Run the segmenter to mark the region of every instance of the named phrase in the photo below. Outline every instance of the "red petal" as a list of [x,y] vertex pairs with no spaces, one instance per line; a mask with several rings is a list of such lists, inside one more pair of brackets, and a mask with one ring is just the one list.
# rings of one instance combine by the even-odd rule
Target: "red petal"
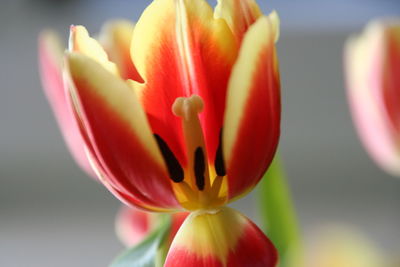
[[280,87],[276,52],[274,44],[275,32],[273,25],[269,17],[261,17],[249,30],[244,38],[239,57],[233,69],[229,85],[222,143],[228,179],[229,198],[234,198],[249,191],[259,181],[271,162],[276,150],[280,133]]
[[165,209],[158,207],[157,203],[147,197],[135,188],[131,188],[131,190],[128,194],[120,191],[118,183],[118,179],[114,175],[107,167],[101,157],[100,158],[96,156],[96,151],[94,147],[88,134],[88,130],[84,126],[79,114],[76,112],[76,108],[73,108],[74,114],[77,121],[81,135],[85,143],[86,153],[87,157],[92,168],[96,174],[99,179],[108,190],[117,198],[122,202],[128,206],[133,206],[143,210],[150,211],[166,211]]
[[226,207],[217,211],[200,211],[190,214],[176,235],[166,259],[165,267],[207,266],[220,267],[218,266],[239,267],[253,266],[274,267],[277,263],[277,251],[271,242],[254,223],[236,211]]
[[227,266],[232,267],[259,267],[276,266],[278,259],[278,255],[276,249],[272,243],[256,225],[252,222],[248,221],[241,238],[240,238],[234,251],[229,254],[227,262]]
[[151,206],[155,206],[161,209],[176,209],[179,205],[175,198],[165,165],[155,140],[151,133],[144,114],[131,88],[122,81],[88,57],[75,53],[67,54],[67,67],[72,98],[77,110],[77,115],[82,124],[81,131],[85,137],[88,148],[100,170],[105,174],[104,178],[117,195],[129,202],[133,199],[145,203],[139,207],[147,209]]

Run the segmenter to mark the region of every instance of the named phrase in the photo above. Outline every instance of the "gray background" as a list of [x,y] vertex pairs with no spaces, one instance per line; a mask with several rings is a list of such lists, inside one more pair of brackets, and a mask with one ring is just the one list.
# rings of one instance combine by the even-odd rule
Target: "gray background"
[[[41,90],[37,67],[37,35],[42,28],[52,27],[67,37],[69,24],[84,24],[92,34],[99,30],[101,23],[110,18],[122,17],[137,20],[141,12],[150,1],[55,1],[1,0],[0,5],[0,236],[0,266],[105,266],[123,248],[113,233],[114,216],[119,206],[119,202],[101,186],[92,181],[81,172],[72,160],[65,147],[49,107]],[[265,12],[275,8],[281,16],[282,32],[279,46],[283,99],[283,112],[281,150],[304,234],[308,236],[318,226],[325,223],[344,222],[356,225],[390,254],[400,250],[400,180],[389,176],[376,167],[363,150],[354,131],[346,102],[342,69],[342,50],[344,41],[350,33],[360,31],[363,24],[373,17],[387,15],[400,15],[400,2],[396,0],[345,0],[327,1],[319,0],[258,1]],[[257,220],[253,198],[249,196],[235,205]]]

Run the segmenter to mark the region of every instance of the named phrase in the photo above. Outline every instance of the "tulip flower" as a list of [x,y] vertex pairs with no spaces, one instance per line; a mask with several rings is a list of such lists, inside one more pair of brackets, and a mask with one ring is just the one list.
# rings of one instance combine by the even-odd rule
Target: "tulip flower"
[[[264,17],[254,1],[221,0],[214,12],[205,0],[154,0],[144,12],[135,27],[130,45],[108,48],[91,38],[84,26],[72,26],[69,50],[66,54],[64,74],[68,87],[69,99],[90,163],[103,184],[124,203],[149,211],[170,212],[184,209],[191,212],[177,232],[167,256],[165,266],[275,266],[277,262],[276,250],[271,242],[251,220],[225,205],[249,192],[257,184],[273,159],[279,139],[280,127],[280,100],[278,64],[275,46],[279,25],[276,12]],[[128,64],[130,71],[121,71],[117,64]]]
[[366,28],[363,34],[359,36],[351,38],[346,45],[345,56],[348,96],[353,117],[355,123],[360,137],[366,149],[374,160],[385,170],[397,176],[400,176],[400,60],[400,20],[394,21],[375,21],[370,23]]

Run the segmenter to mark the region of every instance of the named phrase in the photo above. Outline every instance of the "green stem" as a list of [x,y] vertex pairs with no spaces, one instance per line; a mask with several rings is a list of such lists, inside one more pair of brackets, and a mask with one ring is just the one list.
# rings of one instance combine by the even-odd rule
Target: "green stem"
[[257,191],[258,195],[259,207],[264,231],[276,246],[280,256],[280,267],[298,267],[303,265],[303,254],[297,218],[292,200],[291,195],[281,163],[278,156],[276,156],[261,182]]

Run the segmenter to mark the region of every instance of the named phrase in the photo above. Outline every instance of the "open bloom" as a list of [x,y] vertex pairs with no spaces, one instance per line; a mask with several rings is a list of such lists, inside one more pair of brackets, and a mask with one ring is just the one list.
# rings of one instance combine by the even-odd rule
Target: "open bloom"
[[[275,266],[277,259],[275,248],[263,233],[246,217],[224,205],[250,191],[259,181],[271,162],[278,143],[280,128],[280,100],[278,67],[275,45],[279,32],[278,18],[276,12],[264,17],[253,0],[220,0],[215,11],[203,0],[154,0],[143,13],[134,30],[130,43],[105,49],[81,26],[71,26],[69,51],[65,59],[65,75],[75,119],[85,146],[86,154],[102,183],[123,202],[146,210],[159,211],[174,211],[184,209],[192,211],[174,238],[165,266]],[[123,72],[116,65],[128,65]]]
[[395,175],[400,176],[400,20],[394,21],[375,21],[370,23],[362,34],[349,40],[346,46],[345,55],[345,62],[347,81],[348,95],[353,117],[355,123],[360,137],[365,147],[371,156],[382,168]]

